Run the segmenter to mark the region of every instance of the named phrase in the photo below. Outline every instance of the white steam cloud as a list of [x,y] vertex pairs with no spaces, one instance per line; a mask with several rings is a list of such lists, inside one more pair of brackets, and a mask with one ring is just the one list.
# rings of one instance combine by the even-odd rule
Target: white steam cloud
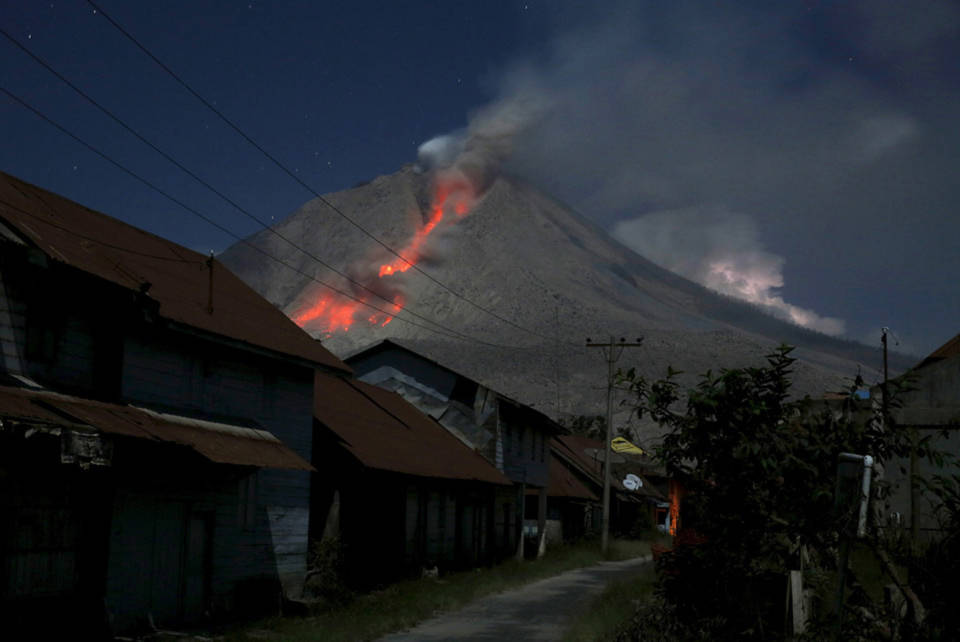
[[544,112],[548,104],[548,99],[544,94],[529,87],[525,87],[473,113],[467,130],[435,137],[422,144],[418,150],[418,162],[423,169],[434,171],[447,180],[466,180],[472,185],[476,196],[480,197],[500,171],[502,165],[512,154],[516,138]]
[[[918,12],[896,0],[859,0],[844,10],[775,3],[763,5],[613,1],[602,6],[565,4],[548,13],[557,27],[555,38],[501,73],[492,103],[473,114],[464,130],[426,142],[419,151],[422,166],[457,173],[477,187],[478,196],[501,168],[556,195],[655,262],[713,289],[754,303],[787,320],[831,334],[863,335],[894,296],[920,306],[934,305],[916,297],[931,273],[947,273],[960,259],[942,239],[955,237],[957,135],[954,123],[959,91],[946,78],[945,48],[952,47],[960,20],[960,10],[949,0],[933,0],[929,12]],[[890,257],[897,261],[900,288],[895,295],[875,277]],[[857,27],[823,47],[818,20]],[[817,312],[792,302],[817,296]],[[940,283],[941,301],[954,293]]]
[[[471,115],[467,129],[428,140],[419,149],[420,166],[461,176],[474,185],[479,198],[502,166],[554,193],[612,230],[633,249],[668,269],[719,292],[754,303],[782,319],[830,334],[843,334],[844,322],[786,302],[782,296],[784,258],[764,248],[757,226],[746,215],[718,214],[706,222],[692,212],[718,211],[716,203],[737,202],[729,193],[743,194],[748,184],[759,199],[782,198],[784,184],[822,185],[833,180],[827,169],[839,155],[855,165],[889,152],[913,135],[913,122],[890,113],[877,118],[859,109],[850,115],[845,137],[830,129],[816,131],[803,107],[751,89],[743,91],[730,81],[747,75],[741,58],[717,56],[712,48],[726,46],[725,40],[692,40],[690,59],[674,60],[645,45],[645,36],[655,41],[653,26],[628,2],[556,38],[548,55],[511,67],[501,77],[498,99]],[[810,101],[850,105],[850,99],[837,83],[829,85]],[[765,122],[782,105],[776,126],[755,131],[742,123]],[[697,15],[689,27],[696,35],[724,33],[723,23],[707,31],[696,30]],[[781,83],[780,77],[754,75],[759,87]],[[767,140],[770,130],[790,132],[790,139]],[[762,202],[763,211],[781,210]]]
[[747,216],[722,210],[706,211],[692,209],[676,211],[662,211],[617,223],[613,229],[613,235],[626,245],[663,267],[721,293],[761,306],[773,315],[801,326],[832,335],[845,333],[845,323],[839,319],[821,316],[813,311],[786,302],[778,292],[784,283],[782,268],[786,260],[765,250],[760,239],[756,224]]

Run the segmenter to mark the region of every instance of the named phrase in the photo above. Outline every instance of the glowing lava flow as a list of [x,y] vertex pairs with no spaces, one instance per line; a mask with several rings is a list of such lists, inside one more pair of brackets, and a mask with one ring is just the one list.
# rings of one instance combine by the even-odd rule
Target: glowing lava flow
[[669,505],[669,533],[673,536],[677,535],[680,516],[680,506],[682,490],[678,483],[671,479],[668,483]]
[[395,291],[388,297],[393,303],[387,303],[365,291],[358,293],[355,301],[335,294],[324,294],[318,300],[301,308],[292,318],[301,327],[309,325],[329,336],[337,332],[348,331],[358,317],[370,309],[366,304],[385,310],[390,314],[377,311],[365,318],[372,325],[386,326],[404,306],[406,301],[403,295],[395,292],[399,285],[383,283],[394,287],[377,287],[377,280],[406,272],[421,259],[424,246],[431,234],[444,219],[445,214],[454,214],[458,219],[468,214],[477,198],[472,186],[462,175],[450,173],[437,175],[434,185],[434,192],[428,220],[415,232],[413,237],[394,260],[381,265],[375,278],[368,279],[364,286],[379,292],[385,289]]

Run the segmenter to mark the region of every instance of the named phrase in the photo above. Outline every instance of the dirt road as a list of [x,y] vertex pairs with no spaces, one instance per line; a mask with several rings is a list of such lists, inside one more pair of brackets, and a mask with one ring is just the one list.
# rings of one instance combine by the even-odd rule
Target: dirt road
[[639,573],[650,556],[618,562],[603,562],[597,565],[568,572],[515,589],[480,599],[464,608],[431,619],[406,632],[397,633],[381,638],[379,642],[432,642],[446,640],[492,641],[496,640],[553,641],[561,638],[571,616],[582,608],[612,580],[628,579]]

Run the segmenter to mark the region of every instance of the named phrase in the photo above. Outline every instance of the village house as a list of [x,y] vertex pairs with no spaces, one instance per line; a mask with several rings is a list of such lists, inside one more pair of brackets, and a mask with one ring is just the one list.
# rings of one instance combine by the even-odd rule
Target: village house
[[[929,448],[947,453],[954,458],[960,457],[960,335],[956,335],[890,385],[890,395],[896,400],[891,403],[891,412],[896,430],[910,430],[919,444],[926,442]],[[920,483],[915,484],[912,499],[909,481],[910,461],[907,457],[888,462],[884,467],[884,477],[893,486],[887,508],[887,519],[905,529],[911,529],[912,511],[916,511],[918,537],[922,540],[943,536],[941,520],[932,496],[923,492]],[[931,481],[935,475],[960,475],[960,467],[950,460],[942,469],[923,455],[916,457],[916,476]],[[875,386],[871,391],[871,398],[878,401],[882,398],[881,386]],[[903,390],[898,391],[896,384],[902,384]]]
[[5,174],[0,174],[0,556],[0,615],[5,633],[27,625],[37,637],[60,630],[73,636],[192,621],[236,610],[275,609],[280,591],[296,597],[305,574],[309,521],[315,372],[346,376],[350,369],[216,261]]
[[[551,441],[551,450],[560,468],[551,467],[551,475],[556,471],[556,480],[551,476],[550,487],[559,487],[556,495],[548,492],[549,520],[560,523],[547,527],[561,532],[564,539],[572,539],[586,534],[599,532],[602,518],[603,472],[605,454],[603,441],[579,435],[559,435]],[[638,524],[665,524],[670,505],[668,498],[669,483],[655,464],[647,456],[622,453],[611,453],[611,491],[610,532],[623,535],[636,534]],[[581,490],[562,480],[572,478],[598,499],[594,501],[584,501]],[[628,487],[624,481],[633,478],[636,487]]]
[[[495,532],[505,534],[496,541],[499,554],[513,552],[521,559],[528,555],[543,555],[546,543],[546,528],[549,439],[560,431],[560,427],[544,414],[404,346],[394,340],[383,340],[345,359],[362,381],[396,392],[424,413],[432,417],[464,443],[481,454],[513,483],[512,492],[500,495],[495,512]],[[524,519],[536,519],[536,529],[526,529],[533,546],[527,549],[524,535]],[[536,489],[536,499],[525,514],[527,489]]]
[[[583,537],[599,533],[602,511],[601,497],[588,486],[598,487],[598,481],[585,472],[563,460],[553,447],[555,442],[551,441],[548,472],[546,536],[548,545],[576,540]],[[532,489],[527,491],[528,510],[531,502],[537,500],[538,493]]]
[[487,460],[395,393],[355,379],[318,374],[315,402],[316,430],[314,444],[315,478],[312,511],[312,539],[339,536],[347,578],[355,587],[367,587],[434,568],[441,572],[492,563],[510,534],[496,528],[496,512],[510,496],[511,482]]

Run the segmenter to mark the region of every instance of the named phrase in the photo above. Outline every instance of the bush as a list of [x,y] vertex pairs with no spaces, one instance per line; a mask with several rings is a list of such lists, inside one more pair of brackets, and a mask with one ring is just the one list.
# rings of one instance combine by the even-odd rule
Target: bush
[[654,531],[655,524],[653,518],[648,510],[640,510],[626,535],[631,538],[638,539],[649,537]]
[[308,570],[304,585],[304,595],[309,599],[316,600],[315,608],[339,606],[345,604],[351,600],[353,595],[344,582],[344,576],[343,555],[340,537],[331,537],[313,541],[310,547],[308,559]]
[[868,408],[859,408],[852,389],[839,412],[816,409],[810,400],[790,400],[791,348],[784,346],[767,357],[767,366],[707,372],[683,400],[671,370],[666,379],[649,384],[632,370],[621,376],[635,394],[637,415],[648,415],[669,430],[657,454],[669,474],[684,490],[680,527],[695,525],[699,536],[677,543],[674,550],[658,556],[659,596],[677,613],[681,613],[691,635],[709,634],[718,639],[767,639],[780,637],[783,632],[786,577],[789,570],[800,567],[798,551],[805,549],[814,558],[807,564],[835,565],[835,553],[846,524],[856,519],[847,506],[835,506],[837,459],[840,452],[868,453],[881,463],[892,454],[903,454],[905,443],[902,431],[888,430]]

